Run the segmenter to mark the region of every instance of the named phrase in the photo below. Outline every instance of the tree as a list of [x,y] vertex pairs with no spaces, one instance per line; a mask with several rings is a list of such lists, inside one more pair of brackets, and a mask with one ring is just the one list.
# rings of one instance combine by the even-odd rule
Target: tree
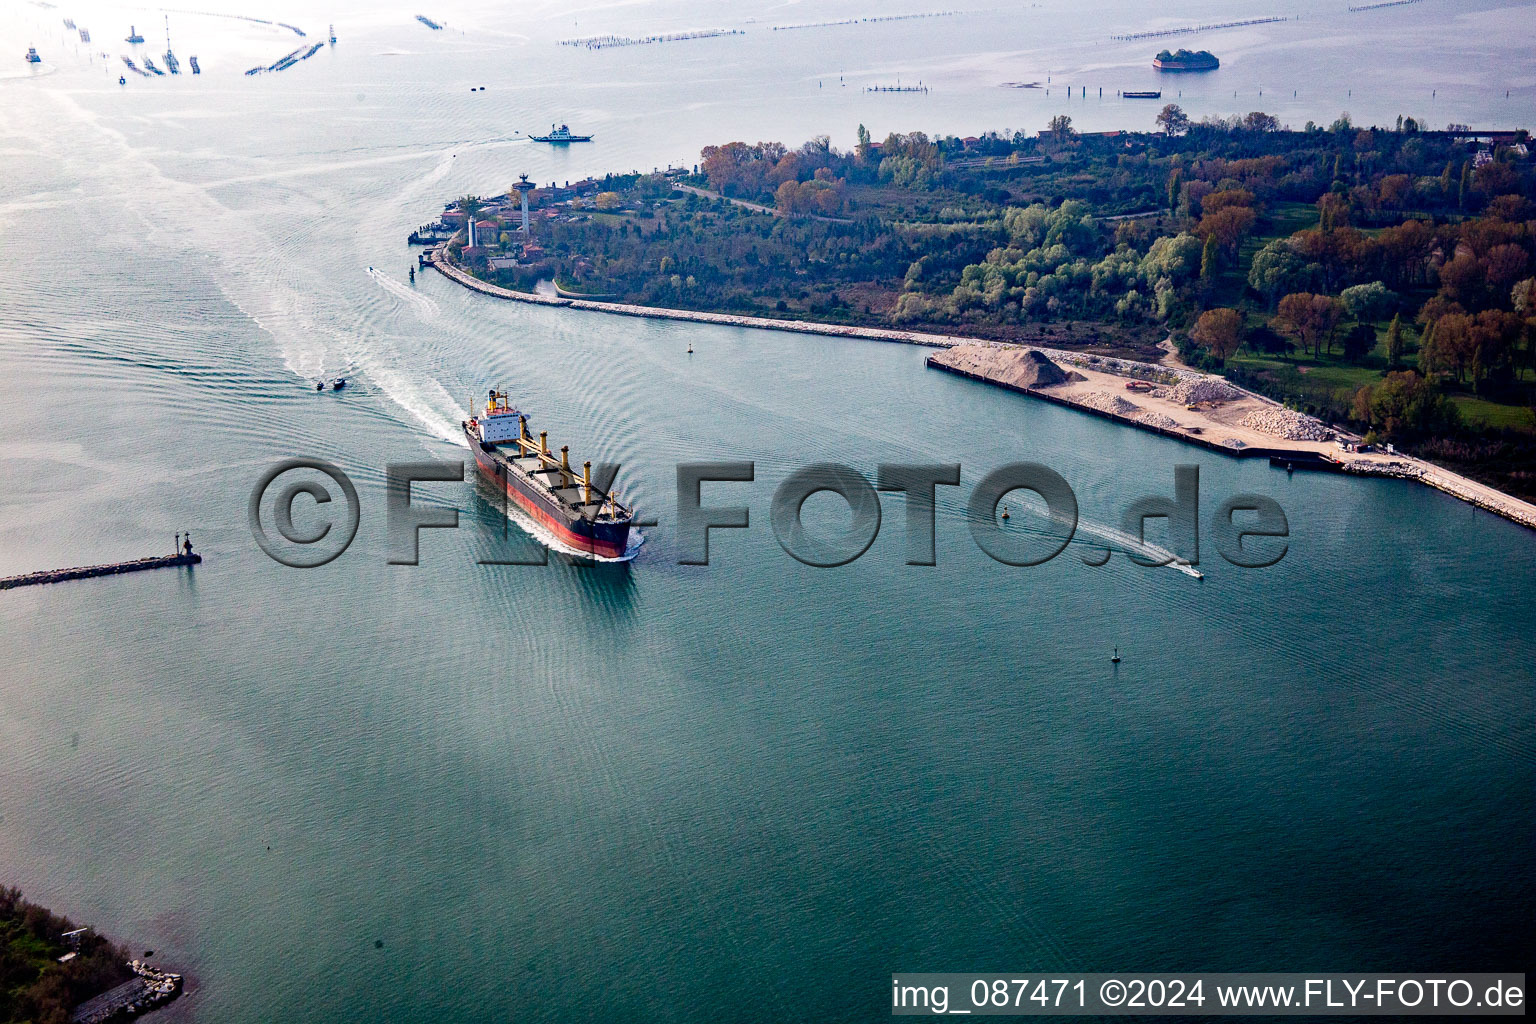
[[1060,144],[1065,144],[1077,135],[1072,126],[1072,120],[1070,116],[1063,114],[1059,114],[1051,118],[1048,124],[1048,130],[1054,141]]
[[1358,362],[1374,350],[1377,340],[1376,329],[1371,323],[1357,323],[1344,334],[1342,348],[1345,359],[1354,362]]
[[1454,428],[1459,422],[1459,415],[1454,405],[1436,389],[1431,381],[1410,371],[1390,372],[1380,384],[1363,386],[1355,395],[1352,413],[1354,419],[1386,437],[1399,438],[1432,433],[1440,433]]
[[1237,311],[1227,308],[1217,308],[1202,313],[1191,332],[1191,338],[1223,362],[1238,350],[1242,342],[1243,318]]
[[1398,297],[1379,281],[1354,286],[1344,289],[1341,293],[1340,298],[1347,312],[1355,319],[1357,324],[1380,319],[1397,303]]
[[1243,120],[1243,128],[1248,131],[1259,132],[1278,132],[1281,126],[1278,118],[1260,111],[1249,112]]
[[1395,369],[1400,365],[1403,348],[1403,341],[1401,324],[1399,315],[1394,314],[1388,329],[1386,344],[1386,351],[1389,369]]
[[1287,239],[1277,239],[1268,243],[1256,253],[1250,266],[1249,283],[1254,289],[1264,295],[1268,308],[1274,310],[1278,296],[1302,280],[1307,265]]
[[1200,272],[1200,278],[1203,287],[1208,289],[1213,286],[1215,278],[1219,270],[1219,255],[1217,237],[1214,232],[1207,236],[1203,247]]
[[1177,209],[1181,193],[1183,181],[1182,170],[1176,167],[1171,174],[1168,181],[1167,198],[1168,210],[1173,211]]
[[1256,220],[1256,215],[1252,209],[1244,206],[1226,206],[1204,215],[1195,229],[1196,234],[1215,241],[1221,249],[1229,254],[1236,253],[1243,237],[1251,230]]
[[613,191],[606,191],[598,194],[593,201],[597,210],[606,212],[618,209],[622,204],[622,197],[620,193]]
[[1321,356],[1323,340],[1328,341],[1331,350],[1332,334],[1338,323],[1341,311],[1341,304],[1330,296],[1307,293],[1293,293],[1280,300],[1274,320],[1275,326],[1301,341],[1303,350],[1311,350],[1314,356]]
[[1161,111],[1156,117],[1155,121],[1171,137],[1181,136],[1189,130],[1190,120],[1188,116],[1179,105],[1170,103],[1164,106]]

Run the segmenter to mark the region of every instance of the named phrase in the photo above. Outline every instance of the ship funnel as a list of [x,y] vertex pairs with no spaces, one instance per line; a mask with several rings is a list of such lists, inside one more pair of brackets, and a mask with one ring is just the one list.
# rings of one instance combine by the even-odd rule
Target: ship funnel
[[589,460],[584,463],[583,483],[584,491],[584,504],[591,504],[592,500],[591,475],[591,468],[592,464]]

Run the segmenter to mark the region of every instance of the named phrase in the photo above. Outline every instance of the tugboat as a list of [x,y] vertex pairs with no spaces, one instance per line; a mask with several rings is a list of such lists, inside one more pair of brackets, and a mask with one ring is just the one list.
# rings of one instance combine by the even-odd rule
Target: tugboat
[[24,59],[26,62],[35,64],[37,63],[41,63],[41,59],[36,50],[35,47],[29,47]]
[[576,142],[592,142],[593,135],[573,135],[566,124],[562,124],[557,127],[552,124],[550,133],[542,136],[530,136],[531,141],[558,144],[564,144]]
[[191,55],[189,58],[189,63],[191,68],[192,74],[196,75],[200,74],[200,67],[196,55]]
[[130,35],[124,40],[131,44],[141,44],[145,41],[143,36],[136,32],[136,26],[130,25]]
[[568,447],[561,447],[558,458],[550,451],[545,431],[535,440],[529,433],[526,416],[508,404],[506,393],[491,389],[483,415],[461,423],[481,473],[562,544],[577,551],[607,558],[620,558],[626,555],[634,511],[620,503],[612,492],[604,493],[591,483],[591,462],[585,462],[580,476],[570,467]]

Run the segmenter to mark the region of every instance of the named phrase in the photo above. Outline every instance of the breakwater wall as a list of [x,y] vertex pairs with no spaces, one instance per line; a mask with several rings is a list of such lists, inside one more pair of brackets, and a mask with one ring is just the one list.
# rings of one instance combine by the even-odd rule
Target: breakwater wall
[[741,35],[745,34],[744,30],[736,29],[706,29],[694,31],[660,34],[641,37],[632,37],[609,35],[560,40],[560,45],[594,50],[604,48],[633,46]]
[[[1290,20],[1289,16],[1271,16],[1265,17],[1226,22],[1181,27],[1110,36],[1113,41],[1133,41],[1168,37],[1201,32],[1281,22]],[[1406,0],[1406,2],[1416,2],[1416,0]]]
[[163,568],[195,565],[202,562],[202,556],[191,552],[94,566],[42,571],[15,576],[0,578],[0,590],[103,576],[114,575]]
[[132,960],[129,965],[137,977],[76,1007],[70,1016],[70,1024],[106,1024],[149,1012],[175,999],[181,993],[183,980],[181,975],[156,969],[139,960]]
[[942,11],[847,18],[836,20],[806,23],[795,23],[773,26],[771,31],[787,31],[805,29],[900,21],[929,18],[948,17],[969,13],[961,10]]

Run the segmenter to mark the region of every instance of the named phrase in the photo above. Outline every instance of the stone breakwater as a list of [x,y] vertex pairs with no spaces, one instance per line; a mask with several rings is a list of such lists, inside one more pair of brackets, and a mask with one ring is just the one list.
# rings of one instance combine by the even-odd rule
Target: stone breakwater
[[[1204,402],[1252,415],[1256,409],[1288,411],[1279,402],[1240,388],[1219,377],[1184,368],[1034,346],[1022,346],[954,336],[570,299],[513,291],[481,281],[451,263],[443,245],[424,254],[425,261],[449,279],[482,294],[509,300],[619,315],[683,321],[924,346],[947,350],[929,358],[928,364],[1110,418],[1121,423],[1233,456],[1269,455],[1284,458],[1289,452],[1313,460],[1321,459],[1343,472],[1413,479],[1535,530],[1536,506],[1418,459],[1357,456],[1344,462],[1324,441],[1290,440],[1291,448],[1277,448],[1267,443],[1264,432],[1237,423],[1225,423],[1205,413],[1184,414],[1185,406]],[[1103,387],[1106,378],[1117,379],[1121,389],[1128,378],[1154,384],[1151,395],[1166,394],[1162,412],[1137,408],[1138,415],[1125,415],[1092,406],[1071,392],[1091,385],[1069,381],[1049,388],[1019,387],[981,370],[963,369],[959,360],[979,360],[978,349],[1001,353],[1036,352],[1059,365],[1073,366]],[[1202,395],[1237,395],[1232,402],[1195,397]]]
[[175,999],[182,990],[182,979],[180,975],[156,969],[139,960],[132,960],[128,965],[137,977],[76,1007],[70,1018],[71,1024],[100,1024],[146,1013]]

